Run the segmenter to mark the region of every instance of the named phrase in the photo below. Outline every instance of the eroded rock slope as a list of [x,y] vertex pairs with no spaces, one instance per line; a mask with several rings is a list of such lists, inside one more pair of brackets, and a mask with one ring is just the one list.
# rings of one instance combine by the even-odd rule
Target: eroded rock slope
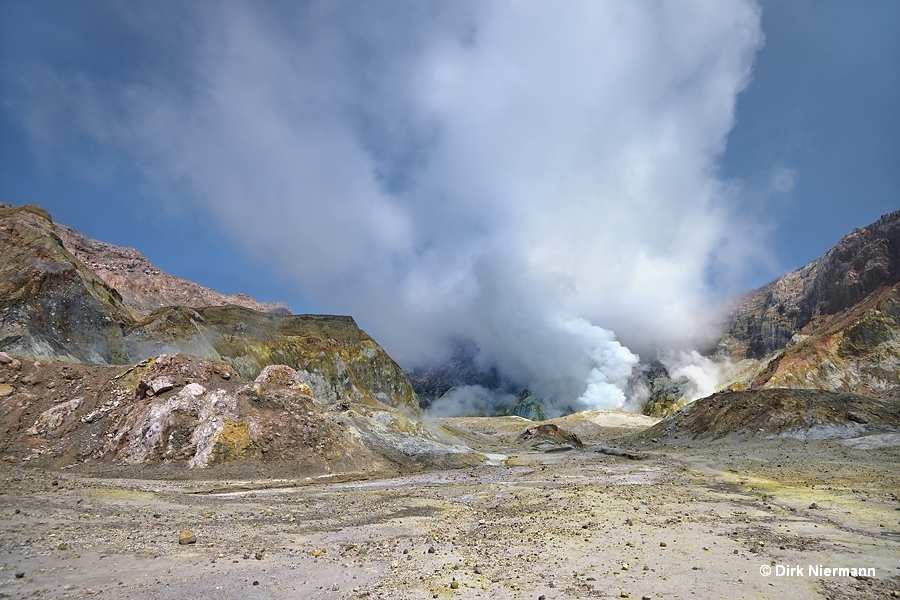
[[[476,458],[473,452],[444,443],[420,421],[418,399],[400,366],[349,317],[263,312],[242,306],[154,306],[159,302],[182,297],[151,283],[159,275],[137,254],[89,240],[54,224],[48,214],[38,207],[0,206],[0,430],[0,449],[7,460],[39,463],[54,467],[105,468],[142,466],[166,471],[228,466],[298,473],[366,471],[465,463]],[[209,291],[189,298],[212,302],[226,298]],[[120,275],[128,281],[128,302],[116,288]],[[101,264],[105,280],[92,270]],[[145,284],[151,293],[134,293]],[[135,270],[144,274],[128,280]]]

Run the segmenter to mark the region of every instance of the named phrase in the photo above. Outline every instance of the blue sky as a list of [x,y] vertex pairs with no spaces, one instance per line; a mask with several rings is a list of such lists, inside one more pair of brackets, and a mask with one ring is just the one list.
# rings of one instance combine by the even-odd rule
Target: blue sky
[[900,3],[889,1],[610,3],[392,2],[218,3],[0,2],[0,201],[41,204],[59,221],[98,239],[137,248],[160,268],[226,293],[245,292],[265,301],[286,300],[296,312],[350,313],[407,366],[439,355],[447,337],[475,339],[486,361],[550,396],[579,396],[586,406],[619,406],[633,356],[700,347],[715,338],[719,302],[816,258],[846,233],[900,207]]

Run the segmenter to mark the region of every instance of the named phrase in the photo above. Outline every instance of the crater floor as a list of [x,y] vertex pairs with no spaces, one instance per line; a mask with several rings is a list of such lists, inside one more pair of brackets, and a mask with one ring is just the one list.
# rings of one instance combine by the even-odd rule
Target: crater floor
[[[660,447],[650,443],[620,456],[608,453],[620,435],[635,428],[581,428],[584,451],[539,453],[504,444],[520,426],[509,420],[444,420],[439,425],[491,456],[479,467],[382,478],[233,481],[173,481],[89,478],[65,472],[48,472],[0,463],[0,598],[159,598],[214,597],[247,600],[259,598],[546,598],[885,598],[900,587],[900,446],[863,449],[831,441],[765,440]],[[812,575],[809,565],[833,568],[873,568],[875,576]],[[195,544],[179,545],[179,531],[191,530]],[[803,575],[777,575],[800,566]]]

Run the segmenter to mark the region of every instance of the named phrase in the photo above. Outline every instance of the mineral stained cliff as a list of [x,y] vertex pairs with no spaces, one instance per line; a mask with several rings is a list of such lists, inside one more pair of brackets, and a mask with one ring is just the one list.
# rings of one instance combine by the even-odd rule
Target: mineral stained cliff
[[[116,464],[176,463],[196,468],[241,461],[292,461],[294,471],[327,472],[412,467],[420,463],[464,462],[469,453],[439,441],[418,420],[418,399],[401,368],[348,316],[289,315],[278,305],[264,313],[247,306],[267,307],[240,295],[238,305],[202,306],[204,301],[227,301],[229,298],[182,280],[170,279],[128,250],[96,242],[54,224],[48,214],[37,206],[0,206],[0,429],[5,433],[0,448],[9,458],[41,460],[58,466],[113,460]],[[125,296],[113,284],[120,285],[122,273],[140,272],[134,280],[128,275]],[[184,305],[157,306],[162,300],[183,299]],[[101,278],[80,256],[106,276]]]
[[871,225],[848,234],[822,257],[747,295],[737,304],[727,330],[713,355],[739,363],[743,372],[743,382],[753,389],[790,387],[856,393],[874,397],[900,397],[900,210],[886,215]]

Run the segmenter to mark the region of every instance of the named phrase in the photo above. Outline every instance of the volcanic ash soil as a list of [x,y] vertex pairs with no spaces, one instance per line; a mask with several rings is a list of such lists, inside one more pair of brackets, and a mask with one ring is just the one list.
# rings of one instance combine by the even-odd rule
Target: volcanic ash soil
[[[834,441],[766,440],[659,448],[616,455],[608,452],[610,430],[596,429],[593,434],[581,430],[584,450],[548,453],[525,450],[514,455],[491,453],[489,462],[477,467],[387,478],[351,480],[169,481],[88,478],[67,472],[47,472],[3,464],[0,473],[0,598],[240,598],[499,598],[882,598],[900,595],[900,447],[863,450]],[[496,423],[474,420],[444,421],[445,429],[467,433],[469,441],[496,433]],[[807,566],[875,568],[875,577],[816,577]],[[775,576],[777,566],[802,566],[804,576]],[[509,420],[508,435],[526,428]],[[768,578],[760,573],[766,565],[774,571]]]

